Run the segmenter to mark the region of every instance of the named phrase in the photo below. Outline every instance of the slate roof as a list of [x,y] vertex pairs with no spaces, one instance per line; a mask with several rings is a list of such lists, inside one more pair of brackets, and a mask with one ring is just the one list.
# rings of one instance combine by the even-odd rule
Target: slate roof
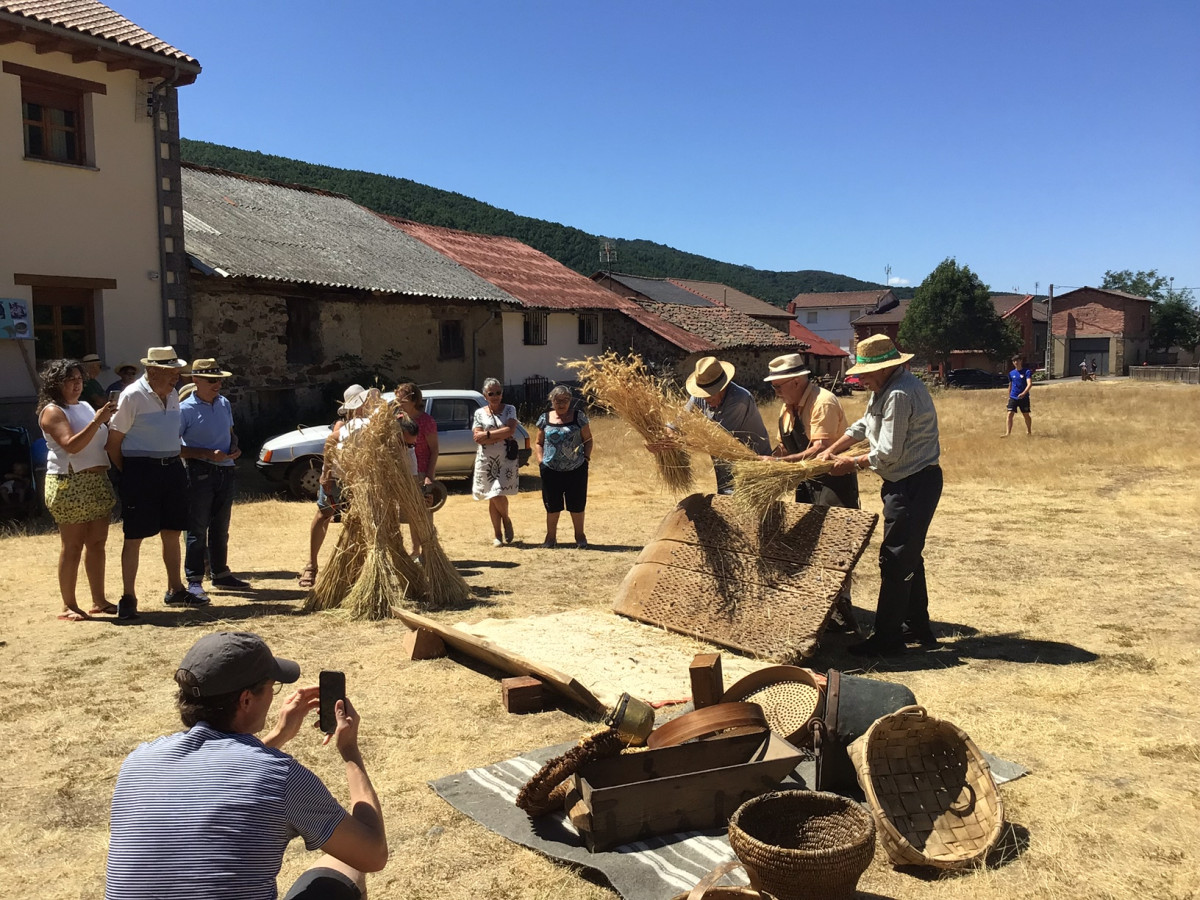
[[790,323],[789,332],[792,337],[809,346],[808,353],[822,357],[845,357],[850,355],[837,345],[820,337],[800,323],[794,320]]
[[798,348],[796,339],[731,307],[702,307],[640,300],[636,303],[647,311],[686,331],[703,339],[711,344],[711,349],[726,350],[744,348],[778,349],[796,352]]
[[792,319],[792,314],[779,307],[720,283],[689,279],[669,278],[669,282],[701,296],[716,305],[730,306],[756,318]]
[[649,278],[616,273],[598,272],[591,278],[610,277],[613,281],[625,286],[631,291],[641,295],[655,302],[697,307],[710,307],[716,304],[697,293],[686,289],[663,278]]
[[880,289],[868,291],[832,292],[818,293],[800,293],[791,302],[789,309],[834,308],[860,306],[864,307],[877,305],[884,296],[891,293],[890,289]]
[[0,2],[0,12],[23,17],[48,25],[91,36],[123,46],[145,51],[199,67],[197,60],[155,36],[97,0],[17,0],[17,2]]
[[511,237],[479,234],[380,215],[383,219],[402,231],[469,269],[518,300],[523,306],[540,309],[575,310],[617,309],[619,299],[616,295],[543,253]]
[[520,304],[514,297],[343,196],[325,191],[245,176],[185,163],[181,169],[186,253],[203,268],[225,277],[245,276],[300,283],[461,300],[484,300]]

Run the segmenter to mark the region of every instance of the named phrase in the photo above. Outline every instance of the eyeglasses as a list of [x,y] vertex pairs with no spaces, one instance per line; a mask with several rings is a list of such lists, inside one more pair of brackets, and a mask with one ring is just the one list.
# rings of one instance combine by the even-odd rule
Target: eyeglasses
[[486,396],[491,397],[498,397],[502,396],[502,392],[486,392]]

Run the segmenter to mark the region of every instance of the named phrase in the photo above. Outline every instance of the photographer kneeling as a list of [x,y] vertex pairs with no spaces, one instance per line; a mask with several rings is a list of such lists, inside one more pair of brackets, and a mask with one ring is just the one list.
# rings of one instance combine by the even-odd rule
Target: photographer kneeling
[[106,883],[106,898],[216,897],[277,898],[276,882],[285,848],[293,837],[303,837],[307,849],[322,849],[323,855],[292,886],[285,899],[323,898],[352,900],[366,896],[364,872],[380,871],[387,862],[388,849],[380,803],[368,777],[358,745],[359,718],[348,699],[336,702],[337,731],[330,735],[345,762],[352,812],[347,813],[317,776],[279,748],[298,734],[306,716],[320,705],[318,687],[300,687],[285,700],[274,729],[261,741],[254,735],[263,730],[277,688],[299,680],[298,663],[274,657],[261,637],[247,633],[217,632],[200,639],[185,656],[174,678],[179,685],[177,704],[186,730],[138,746],[122,764],[113,795]]

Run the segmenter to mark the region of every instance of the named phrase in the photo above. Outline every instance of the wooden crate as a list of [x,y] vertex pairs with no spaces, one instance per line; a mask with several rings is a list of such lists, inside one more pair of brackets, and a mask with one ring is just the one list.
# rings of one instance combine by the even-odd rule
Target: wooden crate
[[777,735],[754,733],[694,742],[668,748],[628,754],[586,765],[574,776],[580,811],[571,817],[593,853],[654,835],[724,826],[743,801],[776,788],[801,760],[801,752]]

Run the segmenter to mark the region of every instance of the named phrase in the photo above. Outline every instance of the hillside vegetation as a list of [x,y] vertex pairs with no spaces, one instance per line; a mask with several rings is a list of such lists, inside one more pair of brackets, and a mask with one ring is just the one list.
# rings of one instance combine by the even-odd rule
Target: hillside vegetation
[[305,185],[339,193],[372,210],[425,223],[481,233],[503,235],[519,239],[586,276],[601,268],[599,252],[606,239],[618,252],[613,270],[648,277],[676,277],[720,282],[782,307],[798,293],[873,289],[880,286],[830,272],[814,270],[779,272],[722,262],[650,241],[602,237],[559,223],[523,216],[457,193],[442,190],[407,179],[321,165],[200,141],[181,139],[181,154],[184,161],[283,182]]

